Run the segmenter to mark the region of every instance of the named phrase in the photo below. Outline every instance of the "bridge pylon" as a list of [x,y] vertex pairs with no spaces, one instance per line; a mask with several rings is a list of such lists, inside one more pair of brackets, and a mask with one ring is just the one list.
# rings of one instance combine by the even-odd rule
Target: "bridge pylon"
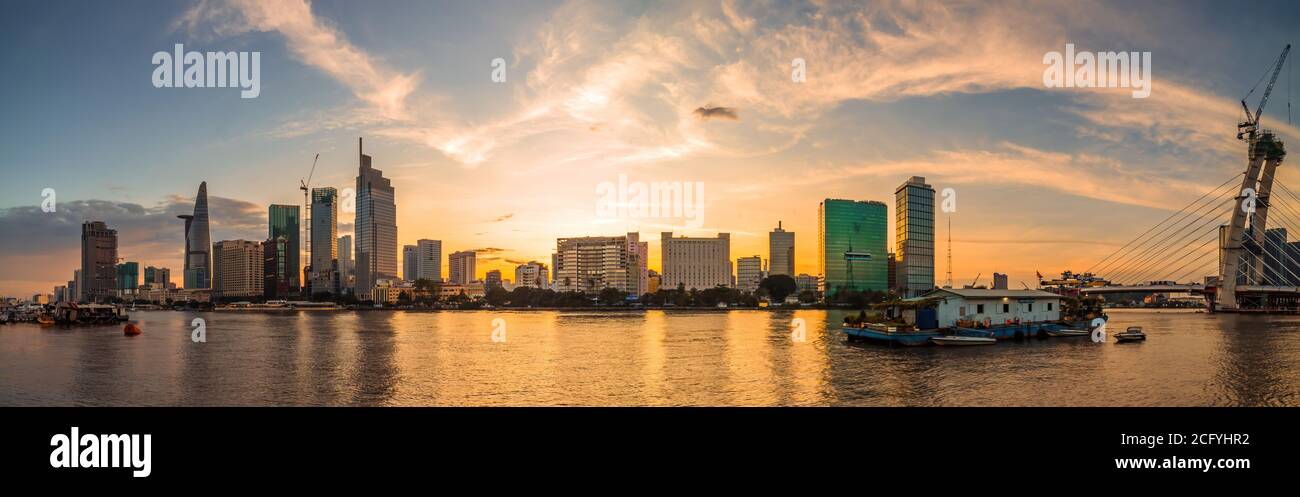
[[[1241,188],[1232,205],[1231,218],[1226,235],[1220,239],[1219,283],[1215,297],[1214,309],[1229,311],[1236,310],[1239,306],[1237,290],[1239,276],[1246,274],[1246,282],[1258,284],[1262,281],[1262,265],[1258,261],[1252,264],[1247,273],[1243,273],[1240,262],[1244,249],[1246,222],[1250,219],[1251,233],[1255,247],[1264,247],[1267,226],[1268,202],[1276,169],[1281,163],[1286,154],[1284,145],[1272,131],[1264,130],[1249,139],[1248,162]],[[1244,204],[1248,189],[1255,192],[1256,200],[1253,213],[1249,212]]]

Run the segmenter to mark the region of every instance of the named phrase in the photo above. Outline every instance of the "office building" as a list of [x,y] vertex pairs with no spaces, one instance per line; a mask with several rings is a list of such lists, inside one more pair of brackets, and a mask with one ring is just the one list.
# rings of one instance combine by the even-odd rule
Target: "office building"
[[359,173],[356,179],[356,214],[355,229],[356,295],[360,298],[371,296],[371,290],[379,279],[396,279],[399,271],[395,197],[395,191],[388,178],[384,178],[381,171],[372,167],[372,157],[363,153],[363,143],[359,137]]
[[402,279],[406,281],[412,282],[418,279],[418,250],[416,245],[403,245],[402,250],[402,266],[403,268]]
[[163,268],[151,266],[146,266],[144,273],[144,284],[151,285],[155,288],[167,288],[170,284],[170,272],[169,268]]
[[116,230],[109,229],[105,223],[97,221],[88,222],[82,224],[81,269],[82,280],[78,285],[81,301],[90,302],[101,302],[106,301],[115,295],[117,276],[116,268],[118,239]]
[[353,245],[353,237],[350,235],[345,235],[337,238],[337,246],[340,289],[341,293],[352,293],[355,285],[355,262],[352,257]]
[[262,242],[263,274],[263,296],[271,300],[286,300],[297,293],[297,289],[291,287],[290,280],[287,276],[286,272],[290,263],[291,245],[286,236],[279,236]]
[[819,205],[818,216],[819,237],[818,241],[820,290],[828,297],[833,297],[843,290],[862,291],[888,291],[887,206],[882,202],[835,199],[826,199]]
[[769,275],[788,275],[793,276],[795,272],[795,233],[784,230],[779,220],[778,227],[769,233]]
[[196,198],[193,214],[189,215],[181,215],[177,217],[184,220],[185,240],[185,248],[183,272],[183,284],[185,289],[207,289],[211,287],[211,267],[212,263],[206,182],[201,182]]
[[441,265],[442,253],[441,240],[419,239],[416,244],[417,250],[416,254],[417,260],[415,269],[416,271],[417,279],[424,279],[436,282],[442,279]]
[[661,237],[661,254],[663,269],[661,285],[670,288],[676,288],[682,284],[686,290],[695,289],[707,289],[720,286],[729,287],[733,285],[730,255],[730,240],[729,233],[721,233],[715,238],[685,237],[673,237],[671,232],[662,232]]
[[303,268],[301,263],[302,239],[303,234],[300,214],[301,206],[293,205],[271,204],[268,210],[268,240],[276,240],[282,236],[287,247],[285,258],[277,263],[276,284],[277,288],[288,288],[291,293],[298,294],[302,286]]
[[495,288],[503,287],[503,282],[501,272],[498,270],[490,270],[485,275],[484,283],[487,290]]
[[234,297],[254,297],[264,295],[264,254],[261,242],[242,240],[223,240],[213,244],[213,284],[212,289],[213,297],[227,298]]
[[120,292],[131,293],[138,289],[140,285],[139,280],[140,273],[138,262],[124,262],[117,265],[116,270],[116,282],[115,289]]
[[475,280],[476,272],[476,253],[473,251],[458,251],[449,255],[449,268],[450,284],[465,285]]
[[328,294],[336,294],[337,277],[335,270],[337,249],[338,193],[332,186],[311,189],[310,236],[309,241],[311,272],[310,290],[309,295]]
[[925,183],[925,178],[914,175],[896,189],[896,260],[898,264],[896,285],[900,296],[907,298],[915,297],[928,292],[935,288],[935,191],[932,186]]

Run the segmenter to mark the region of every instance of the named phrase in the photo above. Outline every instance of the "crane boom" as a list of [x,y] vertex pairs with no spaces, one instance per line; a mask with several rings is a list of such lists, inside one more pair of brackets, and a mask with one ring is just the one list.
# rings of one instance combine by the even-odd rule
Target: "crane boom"
[[[1241,102],[1246,114],[1246,121],[1239,124],[1239,129],[1238,138],[1243,140],[1243,135],[1249,137],[1253,137],[1259,125],[1262,114],[1291,48],[1291,44],[1287,44],[1275,64],[1268,84],[1253,115],[1251,113],[1246,101],[1250,93]],[[1250,91],[1253,93],[1254,89]]]

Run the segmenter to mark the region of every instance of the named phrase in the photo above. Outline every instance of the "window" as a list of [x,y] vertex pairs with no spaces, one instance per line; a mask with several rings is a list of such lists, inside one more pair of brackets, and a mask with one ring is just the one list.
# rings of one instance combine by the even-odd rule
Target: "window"
[[1033,303],[1028,303],[1027,306],[1027,311],[1029,312],[1033,312]]
[[1047,303],[1047,311],[1052,311],[1053,305],[1052,303]]
[[1009,313],[1009,304],[1005,304],[1005,302],[1002,306],[1002,312],[1005,313]]
[[959,315],[961,316],[965,316],[966,314],[966,306],[962,305],[964,306],[959,306]]
[[977,310],[977,314],[983,314],[985,311],[984,304],[977,304],[976,308]]

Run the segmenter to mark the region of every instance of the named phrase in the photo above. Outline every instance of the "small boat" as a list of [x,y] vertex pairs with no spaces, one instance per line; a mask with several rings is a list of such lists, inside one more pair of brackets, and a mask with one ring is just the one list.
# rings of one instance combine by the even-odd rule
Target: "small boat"
[[992,345],[998,343],[995,338],[984,337],[962,336],[949,335],[949,336],[930,337],[930,341],[934,344],[944,346],[962,346],[985,345]]
[[1088,330],[1068,328],[1060,328],[1062,329],[1050,330],[1045,330],[1046,334],[1051,337],[1076,337],[1089,336],[1091,332]]
[[1145,341],[1146,337],[1141,327],[1137,326],[1127,327],[1126,331],[1114,335],[1118,343],[1119,342]]

